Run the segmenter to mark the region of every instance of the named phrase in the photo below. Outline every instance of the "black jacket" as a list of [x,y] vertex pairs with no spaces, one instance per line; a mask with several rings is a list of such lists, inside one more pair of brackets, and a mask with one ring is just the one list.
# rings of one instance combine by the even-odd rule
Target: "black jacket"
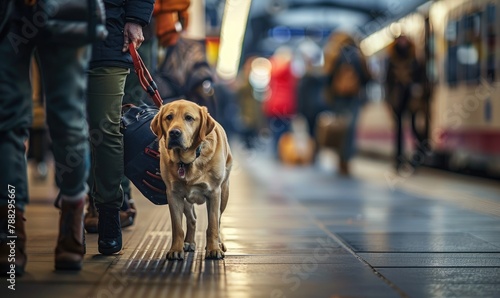
[[106,12],[106,27],[108,31],[108,37],[103,41],[99,41],[93,44],[92,51],[92,57],[90,63],[90,68],[114,66],[117,67],[130,68],[134,67],[129,52],[123,53],[122,50],[124,41],[123,30],[125,22],[133,22],[139,24],[144,27],[149,24],[153,10],[154,0],[104,0]]

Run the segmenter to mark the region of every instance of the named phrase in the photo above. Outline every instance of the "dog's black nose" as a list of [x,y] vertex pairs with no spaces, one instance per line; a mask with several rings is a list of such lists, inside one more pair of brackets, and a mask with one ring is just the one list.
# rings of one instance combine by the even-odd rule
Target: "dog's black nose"
[[169,136],[174,139],[179,138],[181,135],[181,131],[178,129],[173,129],[169,131]]

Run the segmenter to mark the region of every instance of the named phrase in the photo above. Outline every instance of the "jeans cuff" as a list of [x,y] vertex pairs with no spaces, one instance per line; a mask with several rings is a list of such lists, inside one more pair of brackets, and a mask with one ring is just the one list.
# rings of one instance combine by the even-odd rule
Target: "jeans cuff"
[[85,184],[85,189],[73,195],[66,195],[61,193],[61,199],[67,201],[71,202],[75,202],[80,200],[85,197],[85,196],[88,192],[89,188],[87,184]]

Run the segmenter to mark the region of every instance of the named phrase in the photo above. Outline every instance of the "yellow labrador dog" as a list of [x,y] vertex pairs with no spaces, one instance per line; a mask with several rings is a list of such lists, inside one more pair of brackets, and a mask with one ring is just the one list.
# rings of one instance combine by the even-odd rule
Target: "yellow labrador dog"
[[[185,251],[195,251],[196,214],[193,205],[207,203],[208,219],[206,258],[211,259],[223,259],[226,249],[220,238],[220,222],[221,216],[226,207],[229,194],[229,176],[232,164],[232,157],[224,129],[209,114],[206,107],[202,107],[192,102],[184,100],[178,100],[162,106],[160,110],[151,123],[151,128],[160,141],[160,171],[167,188],[167,198],[171,216],[173,237],[171,248],[166,257],[171,260],[183,260]],[[187,220],[187,232],[185,238],[182,226],[182,216],[183,212]]]

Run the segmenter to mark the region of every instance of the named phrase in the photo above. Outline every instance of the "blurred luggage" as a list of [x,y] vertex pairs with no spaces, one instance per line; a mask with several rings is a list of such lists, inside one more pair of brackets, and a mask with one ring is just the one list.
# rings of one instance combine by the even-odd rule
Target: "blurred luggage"
[[283,134],[278,141],[278,152],[280,159],[284,164],[293,165],[304,165],[311,164],[314,158],[315,148],[315,141],[310,137],[307,122],[303,116],[295,116],[292,121],[292,131]]
[[318,115],[317,119],[316,130],[316,134],[317,142],[319,149],[327,148],[332,149],[338,153],[340,153],[343,148],[344,143],[346,136],[349,123],[349,116],[337,115],[330,112],[323,112]]

